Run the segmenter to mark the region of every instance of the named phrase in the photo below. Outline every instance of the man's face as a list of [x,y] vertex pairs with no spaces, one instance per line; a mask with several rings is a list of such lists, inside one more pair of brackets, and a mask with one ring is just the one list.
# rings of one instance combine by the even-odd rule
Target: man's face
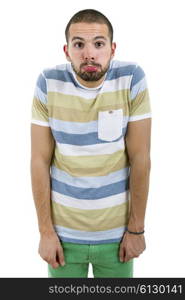
[[110,39],[107,24],[89,23],[80,23],[71,24],[69,30],[69,34],[68,45],[64,45],[64,51],[66,55],[67,60],[71,62],[73,69],[77,76],[77,79],[83,84],[88,87],[96,87],[103,81],[105,73],[106,73],[109,67],[110,61],[114,55],[115,51],[116,45],[115,43],[110,44]]

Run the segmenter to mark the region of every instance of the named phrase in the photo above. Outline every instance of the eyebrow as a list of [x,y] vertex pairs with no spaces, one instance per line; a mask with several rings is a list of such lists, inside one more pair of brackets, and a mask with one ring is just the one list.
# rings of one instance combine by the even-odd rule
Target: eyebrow
[[[95,36],[97,37],[93,38],[93,40],[102,39],[104,39],[106,42],[107,39],[103,36]],[[81,37],[75,36],[72,38],[72,41],[78,39],[83,41],[85,40]]]

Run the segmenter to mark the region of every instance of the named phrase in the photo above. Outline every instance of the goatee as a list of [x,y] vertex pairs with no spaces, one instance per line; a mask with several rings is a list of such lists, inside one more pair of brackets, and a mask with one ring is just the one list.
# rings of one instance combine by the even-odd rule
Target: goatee
[[[103,69],[102,70],[101,65],[93,63],[94,62],[88,62],[90,63],[85,63],[81,64],[80,68],[78,71],[75,67],[73,63],[71,63],[71,65],[74,71],[79,77],[85,81],[97,81],[99,80],[105,75],[109,68],[109,62],[108,65]],[[100,67],[101,69],[101,71],[88,72],[86,71],[81,71],[81,68],[89,64],[90,64],[93,66]]]

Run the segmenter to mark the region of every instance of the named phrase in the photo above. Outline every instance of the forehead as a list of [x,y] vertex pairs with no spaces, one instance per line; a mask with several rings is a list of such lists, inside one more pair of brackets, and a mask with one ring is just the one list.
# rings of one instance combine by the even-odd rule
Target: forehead
[[92,39],[97,36],[103,36],[106,38],[110,37],[109,36],[108,26],[105,24],[91,23],[87,23],[81,22],[79,23],[71,24],[69,28],[69,40],[73,40],[71,39],[75,36],[77,36],[81,37],[85,39]]

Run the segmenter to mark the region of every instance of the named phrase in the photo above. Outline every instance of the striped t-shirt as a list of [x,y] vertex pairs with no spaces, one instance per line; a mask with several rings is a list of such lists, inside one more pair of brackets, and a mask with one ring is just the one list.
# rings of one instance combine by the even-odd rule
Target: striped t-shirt
[[32,105],[32,123],[37,125],[50,127],[55,143],[54,153],[52,158],[50,171],[51,185],[51,209],[53,225],[56,232],[61,241],[83,244],[92,244],[120,242],[127,227],[130,206],[129,181],[129,173],[130,169],[128,156],[125,146],[125,138],[128,122],[151,118],[151,113],[149,96],[145,74],[142,68],[136,63],[115,60],[111,60],[109,68],[101,85],[96,88],[87,88],[79,83],[70,63],[57,65],[52,68],[45,69],[39,74],[36,84]]

